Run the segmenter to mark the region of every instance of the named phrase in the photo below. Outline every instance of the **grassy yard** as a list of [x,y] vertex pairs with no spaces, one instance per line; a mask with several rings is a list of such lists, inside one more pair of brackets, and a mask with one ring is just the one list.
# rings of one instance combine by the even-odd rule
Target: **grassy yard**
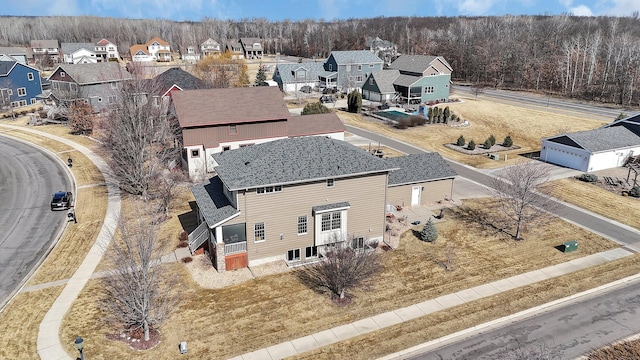
[[[481,168],[493,168],[505,165],[505,161],[494,161],[483,155],[467,155],[443,146],[449,143],[454,143],[461,134],[467,142],[473,139],[479,147],[492,133],[500,144],[508,134],[512,137],[514,144],[521,149],[506,151],[506,154],[513,155],[540,150],[540,138],[567,132],[592,129],[602,126],[605,122],[562,114],[541,108],[533,109],[467,97],[463,95],[459,97],[463,101],[445,104],[439,106],[449,106],[454,113],[469,121],[470,126],[456,127],[444,125],[430,125],[400,130],[376,121],[365,120],[361,115],[337,112],[345,124],[359,127],[406,142],[430,151],[437,151],[447,158]],[[507,163],[517,162],[517,156],[511,156]]]
[[[129,349],[123,344],[105,339],[109,331],[100,320],[103,316],[96,305],[99,283],[93,280],[65,318],[62,337],[72,339],[76,333],[87,334],[86,341],[92,344],[93,358],[120,358],[173,359],[176,355],[176,343],[185,339],[189,341],[189,353],[196,358],[226,358],[295,338],[466,288],[616,247],[613,243],[560,220],[555,220],[524,234],[527,240],[516,242],[503,233],[498,233],[477,223],[464,212],[451,209],[446,213],[445,220],[437,225],[440,235],[437,243],[429,244],[417,240],[411,231],[405,233],[397,250],[383,254],[383,266],[373,288],[358,293],[354,302],[347,307],[336,307],[326,296],[306,287],[298,278],[295,271],[261,278],[238,285],[220,289],[200,289],[190,278],[182,264],[165,265],[167,270],[183,276],[182,302],[171,318],[161,329],[163,341],[154,349],[141,353]],[[583,238],[579,252],[564,254],[553,248],[562,241],[575,237]],[[457,258],[454,271],[447,272],[438,263],[450,245],[455,245]],[[449,321],[462,328],[477,321],[485,321],[500,312],[496,309],[486,315]],[[491,199],[474,199],[464,203],[465,208],[479,211],[491,207]],[[487,305],[482,303],[478,305],[468,305],[467,312],[484,311]],[[540,296],[536,292],[520,294],[533,301]],[[353,348],[360,358],[371,356]],[[74,350],[69,342],[68,351]],[[216,275],[212,268],[211,277]]]

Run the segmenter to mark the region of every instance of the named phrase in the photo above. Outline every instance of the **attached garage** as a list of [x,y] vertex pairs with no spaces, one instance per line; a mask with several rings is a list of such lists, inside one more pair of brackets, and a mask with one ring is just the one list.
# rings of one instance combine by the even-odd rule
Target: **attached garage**
[[387,203],[394,205],[399,205],[404,207],[413,206],[423,206],[438,201],[452,198],[453,185],[453,181],[457,174],[446,162],[439,154],[435,153],[410,154],[406,156],[386,158],[387,163],[395,168],[389,175],[387,194]]
[[565,134],[542,139],[541,160],[585,172],[590,172],[623,166],[629,157],[640,154],[640,128],[637,124],[620,122],[598,129]]

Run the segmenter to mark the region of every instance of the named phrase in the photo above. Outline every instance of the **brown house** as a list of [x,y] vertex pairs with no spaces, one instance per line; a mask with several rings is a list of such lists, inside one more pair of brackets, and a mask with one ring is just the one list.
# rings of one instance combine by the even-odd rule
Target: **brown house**
[[282,97],[282,93],[276,87],[251,87],[247,88],[231,88],[192,90],[172,93],[172,112],[177,119],[182,131],[182,144],[183,150],[182,165],[192,179],[203,179],[214,171],[214,165],[212,154],[247,146],[294,136],[303,136],[320,135],[340,139],[344,138],[344,126],[336,114],[327,114],[318,118],[297,117],[293,120]]
[[[387,192],[391,175],[396,171],[403,171],[393,164],[343,141],[321,137],[299,137],[279,140],[212,155],[216,163],[217,176],[204,183],[191,187],[196,200],[200,225],[188,238],[191,251],[205,247],[218,271],[230,270],[284,259],[290,265],[319,259],[327,248],[339,242],[347,242],[354,247],[366,247],[370,242],[383,240],[385,228],[385,210],[388,203]],[[420,179],[419,170],[409,170],[417,182],[426,183],[425,192],[429,191],[428,175],[425,171]],[[410,201],[410,195],[404,201]]]

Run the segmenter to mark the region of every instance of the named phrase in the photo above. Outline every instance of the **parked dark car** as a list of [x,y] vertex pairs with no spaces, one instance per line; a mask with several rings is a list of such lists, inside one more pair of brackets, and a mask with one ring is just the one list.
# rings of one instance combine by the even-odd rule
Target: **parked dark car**
[[305,93],[310,93],[312,92],[312,88],[309,86],[302,86],[299,91]]
[[337,88],[329,87],[328,88],[324,88],[322,92],[324,94],[335,94],[337,92]]
[[386,104],[379,105],[378,108],[380,110],[384,110],[389,109],[389,105],[385,103]]
[[51,203],[51,210],[66,210],[70,208],[72,204],[73,198],[72,192],[59,191],[54,194],[53,195]]
[[334,103],[336,101],[334,97],[332,96],[326,95],[324,95],[320,97],[320,102],[323,103]]

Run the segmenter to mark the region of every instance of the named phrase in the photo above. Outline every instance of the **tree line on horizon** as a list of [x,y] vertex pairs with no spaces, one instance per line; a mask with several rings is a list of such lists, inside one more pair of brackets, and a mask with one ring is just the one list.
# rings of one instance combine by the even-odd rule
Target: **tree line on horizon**
[[31,39],[57,39],[61,42],[85,42],[94,37],[107,37],[114,40],[124,54],[132,44],[147,42],[152,36],[158,36],[169,42],[174,49],[196,46],[209,37],[224,44],[229,39],[238,40],[241,36],[262,38],[265,53],[324,59],[334,50],[351,50],[366,49],[366,37],[377,37],[397,44],[399,53],[443,56],[454,69],[453,76],[455,81],[497,88],[532,90],[542,93],[633,106],[640,105],[638,86],[640,71],[640,21],[635,13],[629,17],[582,17],[566,15],[548,16],[444,17],[383,17],[363,19],[333,20],[271,21],[264,19],[223,20],[206,18],[198,22],[181,22],[159,19],[122,19],[87,16],[67,17],[0,17],[0,37],[6,44],[27,45]]

